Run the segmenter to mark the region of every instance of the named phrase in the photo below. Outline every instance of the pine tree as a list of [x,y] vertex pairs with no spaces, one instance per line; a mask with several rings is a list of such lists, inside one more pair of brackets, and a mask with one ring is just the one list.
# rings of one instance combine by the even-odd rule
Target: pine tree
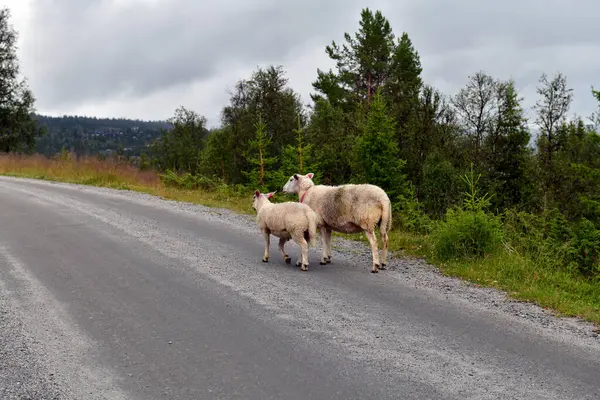
[[368,101],[374,92],[386,83],[389,75],[392,56],[394,49],[394,35],[390,24],[380,11],[373,12],[365,7],[361,12],[360,28],[353,37],[348,33],[343,34],[346,42],[340,47],[333,41],[331,45],[326,47],[326,51],[330,58],[335,61],[338,72],[334,74],[331,70],[327,74],[318,69],[318,78],[313,84],[314,89],[321,94],[312,95],[313,100],[320,98],[328,99],[335,106],[343,106],[346,112],[352,110],[355,105],[362,101]]
[[314,163],[312,161],[312,152],[313,148],[312,144],[306,143],[306,131],[302,126],[300,112],[298,115],[298,127],[295,131],[296,137],[296,145],[288,144],[281,155],[281,167],[279,168],[277,180],[283,182],[285,182],[293,173],[303,173],[309,169],[313,171],[316,171]]
[[249,141],[249,149],[246,155],[247,160],[251,166],[250,171],[245,171],[241,172],[246,176],[251,187],[261,190],[265,188],[266,183],[272,179],[271,171],[269,167],[275,163],[276,157],[268,157],[268,150],[271,140],[267,135],[267,125],[264,121],[260,113],[255,124],[255,137]]
[[0,152],[22,151],[29,152],[33,150],[36,138],[44,134],[46,129],[40,128],[33,116],[35,99],[32,93],[27,86],[25,80],[18,82],[19,66],[16,50],[17,33],[9,23],[10,15],[9,9],[5,7],[0,12]]

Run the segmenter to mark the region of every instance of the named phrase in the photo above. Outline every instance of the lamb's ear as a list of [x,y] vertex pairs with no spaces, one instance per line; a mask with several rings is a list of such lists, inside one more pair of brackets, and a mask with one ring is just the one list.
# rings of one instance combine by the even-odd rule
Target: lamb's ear
[[306,176],[310,179],[312,179],[314,177],[314,173],[307,173]]
[[295,174],[293,175],[294,179],[298,180],[298,176],[299,175]]
[[271,192],[267,194],[267,198],[272,198],[276,192],[276,191],[272,192]]

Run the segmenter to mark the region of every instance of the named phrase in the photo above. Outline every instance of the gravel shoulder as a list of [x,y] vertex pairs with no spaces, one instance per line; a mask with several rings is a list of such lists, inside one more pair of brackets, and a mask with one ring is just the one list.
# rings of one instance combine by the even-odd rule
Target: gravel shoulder
[[[65,222],[84,218],[87,228],[131,251],[139,261],[152,252],[165,259],[155,264],[180,280],[213,287],[238,310],[249,315],[283,343],[292,342],[307,354],[319,354],[349,376],[364,373],[380,386],[365,385],[365,393],[376,393],[383,398],[435,398],[502,398],[589,399],[600,397],[600,338],[592,324],[575,318],[559,318],[533,304],[514,301],[498,290],[478,287],[441,274],[436,268],[418,259],[391,258],[388,271],[369,274],[369,251],[363,243],[335,237],[331,266],[318,266],[320,244],[311,251],[309,273],[303,274],[279,261],[276,244],[271,243],[272,263],[261,263],[263,241],[252,216],[239,215],[231,211],[160,199],[146,194],[77,185],[1,177],[0,194],[9,193],[60,216]],[[0,393],[3,398],[81,398],[81,390],[98,395],[90,398],[134,398],[136,390],[127,390],[118,369],[110,364],[110,357],[95,363],[102,336],[91,331],[80,317],[57,299],[64,296],[59,284],[44,280],[45,273],[28,271],[33,262],[20,262],[16,245],[10,244],[0,248]],[[292,243],[288,249],[294,264],[299,249]],[[77,382],[88,382],[77,394]],[[172,289],[180,288],[178,281],[172,280]]]

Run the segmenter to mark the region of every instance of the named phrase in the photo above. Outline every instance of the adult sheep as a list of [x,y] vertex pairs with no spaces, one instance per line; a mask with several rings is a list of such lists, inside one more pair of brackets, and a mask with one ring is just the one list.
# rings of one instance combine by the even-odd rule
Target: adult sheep
[[292,260],[286,253],[284,249],[284,244],[292,238],[301,248],[301,258],[296,262],[296,266],[301,266],[301,271],[307,271],[309,263],[308,260],[308,250],[309,244],[314,246],[317,230],[322,223],[321,218],[307,205],[294,202],[275,203],[271,203],[269,199],[272,198],[275,192],[265,194],[256,189],[253,198],[253,208],[257,211],[256,222],[264,236],[266,246],[263,258],[263,262],[268,262],[269,257],[270,235],[272,234],[279,238],[279,248],[283,255],[285,262],[289,264]]
[[[365,232],[370,244],[372,252],[372,273],[377,273],[379,269],[385,270],[388,246],[388,233],[392,225],[392,218],[391,203],[385,191],[379,187],[371,184],[346,184],[337,186],[321,185],[315,185],[312,179],[315,174],[309,173],[305,175],[295,174],[287,181],[282,190],[285,193],[296,193],[299,197],[299,203],[307,204],[322,218],[323,222],[320,228],[323,248],[322,253],[321,265],[331,262],[331,232],[352,233]],[[382,255],[380,264],[377,238],[374,232],[378,224],[382,241]]]

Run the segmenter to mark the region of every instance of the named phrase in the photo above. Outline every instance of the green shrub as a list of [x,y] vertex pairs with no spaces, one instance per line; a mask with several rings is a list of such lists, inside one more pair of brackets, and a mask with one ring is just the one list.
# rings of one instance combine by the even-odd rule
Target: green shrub
[[569,267],[585,276],[591,277],[596,279],[600,279],[600,230],[596,229],[592,222],[584,218],[580,222],[574,226],[573,232],[574,234],[569,244],[567,251],[567,258],[569,262]]
[[207,177],[199,174],[195,175],[188,172],[180,175],[171,170],[166,170],[166,174],[158,174],[165,185],[188,190],[200,189],[208,191],[213,191],[217,189],[217,187],[221,185],[220,179]]
[[437,222],[432,228],[431,238],[435,255],[438,259],[446,261],[453,259],[467,259],[478,258],[494,252],[501,244],[504,238],[504,231],[500,217],[483,211],[490,203],[490,197],[486,194],[479,197],[477,186],[480,176],[475,177],[472,168],[469,174],[462,177],[468,187],[469,191],[465,193],[462,207],[457,207],[447,210],[444,220]]
[[465,210],[458,207],[447,211],[444,221],[440,221],[435,224],[432,231],[431,237],[436,257],[441,260],[462,259],[469,259],[481,257],[494,252],[502,242],[504,238],[503,228],[500,218],[480,210],[475,211]]
[[429,232],[431,224],[431,220],[425,213],[423,210],[423,206],[416,197],[412,185],[408,185],[407,190],[407,197],[401,201],[397,201],[392,204],[393,224],[400,227],[404,230],[413,233],[418,233],[425,234]]

